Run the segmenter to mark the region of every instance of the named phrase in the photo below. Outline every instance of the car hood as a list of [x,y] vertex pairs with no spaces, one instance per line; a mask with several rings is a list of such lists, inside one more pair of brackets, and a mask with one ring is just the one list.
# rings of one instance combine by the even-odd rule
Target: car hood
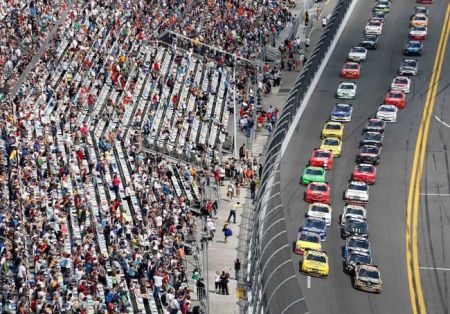
[[332,110],[332,115],[339,116],[346,116],[350,115],[350,112],[347,112],[338,110],[334,110],[333,112]]
[[316,232],[314,233],[324,234],[325,232],[325,230],[319,228],[313,227],[304,227],[303,230],[305,231]]
[[325,213],[313,211],[312,212],[308,212],[308,216],[312,217],[319,218],[329,219],[331,216],[331,214],[329,213]]

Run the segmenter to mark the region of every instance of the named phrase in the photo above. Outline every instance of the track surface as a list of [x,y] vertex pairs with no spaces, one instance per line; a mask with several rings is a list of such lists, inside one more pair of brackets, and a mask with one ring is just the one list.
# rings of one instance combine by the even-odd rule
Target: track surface
[[[407,39],[409,19],[416,1],[394,1],[378,49],[369,52],[367,61],[362,64],[362,78],[357,80],[358,92],[356,100],[351,101],[354,107],[352,122],[345,125],[343,153],[327,176],[332,192],[333,222],[328,231],[328,239],[323,245],[330,258],[330,277],[325,280],[311,278],[309,289],[306,277],[298,274],[310,313],[411,313],[405,257],[405,229],[407,192],[416,137],[433,65],[447,0],[437,0],[430,8],[429,38],[425,41],[424,55],[420,58],[420,74],[414,78],[411,92],[408,96],[407,107],[400,112],[397,124],[388,124],[376,184],[370,188],[370,201],[367,206],[369,227],[374,263],[380,266],[384,285],[382,295],[369,294],[353,290],[349,277],[342,272],[342,244],[338,219],[344,206],[342,195],[353,169],[363,126],[368,117],[372,116],[385,95],[403,57],[402,52]],[[337,101],[333,96],[340,80],[339,72],[351,47],[358,44],[362,36],[362,31],[371,14],[375,1],[359,1],[351,18],[325,70],[297,127],[296,131],[282,160],[281,171],[283,203],[288,212],[288,239],[293,242],[308,206],[303,200],[304,187],[298,185],[300,176],[314,147],[320,146],[320,132],[332,107]],[[435,276],[426,281],[422,272],[424,291],[431,290],[424,295],[428,301],[429,294],[439,294],[426,303],[439,302],[435,310],[429,312],[442,313],[448,312],[446,300],[449,295],[446,274],[450,277],[450,272],[430,274],[439,277],[439,287],[435,282]],[[437,267],[450,267],[450,262],[446,260],[445,252],[450,242],[443,242],[441,232],[419,227],[419,238],[424,232],[445,247],[436,244],[435,253],[441,260],[434,260]],[[450,128],[439,125],[437,130],[430,134],[430,141],[438,138],[438,150],[442,152],[445,141],[450,148],[448,138]],[[441,219],[433,214],[433,223],[442,228],[450,224],[450,216],[446,211]],[[435,173],[446,185],[447,190],[441,193],[450,193],[447,187],[450,183],[445,173]],[[422,239],[419,254],[429,252],[429,242]],[[449,77],[448,57],[442,75]],[[298,268],[300,258],[292,253],[292,260]],[[441,94],[442,105],[435,108],[441,115],[445,96]],[[450,124],[450,115],[447,111],[442,117]],[[439,139],[439,132],[445,132],[447,141]],[[421,209],[420,226],[427,217],[421,214],[426,212]],[[433,266],[432,261],[421,258],[421,265],[428,263]],[[445,153],[440,153],[441,163],[445,163]],[[440,203],[450,204],[450,195]],[[443,237],[448,237],[450,232],[448,228]],[[450,95],[447,87],[447,100]]]

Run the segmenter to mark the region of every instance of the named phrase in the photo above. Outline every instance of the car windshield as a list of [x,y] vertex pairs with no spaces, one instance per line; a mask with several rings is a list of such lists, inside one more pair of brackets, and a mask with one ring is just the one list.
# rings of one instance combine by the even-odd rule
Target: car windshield
[[327,191],[327,189],[326,185],[311,184],[310,186],[310,190],[315,191],[319,191],[323,192]]
[[421,43],[417,42],[409,42],[408,45],[409,47],[414,48],[419,48],[421,45]]
[[324,140],[324,145],[331,146],[338,146],[339,144],[339,140],[337,139],[332,138],[328,138]]
[[380,26],[381,24],[381,22],[376,20],[372,20],[367,24],[370,26]]
[[367,226],[367,225],[365,222],[352,220],[348,224],[347,222],[346,229],[348,230],[352,230],[362,232],[366,232]]
[[311,211],[324,213],[328,213],[329,212],[329,208],[327,206],[323,206],[315,205],[311,208]]
[[369,244],[368,240],[357,239],[351,238],[348,243],[348,247],[358,248],[365,249],[369,249]]
[[363,37],[363,41],[366,41],[373,42],[377,40],[377,36],[375,35],[367,35]]
[[314,243],[318,243],[320,242],[320,238],[316,235],[309,233],[302,233],[300,236],[299,240],[302,241],[310,242]]
[[315,175],[313,176],[323,175],[323,172],[325,172],[321,169],[311,168],[307,168],[306,170],[306,174],[309,175]]
[[347,69],[358,69],[358,64],[352,63],[348,63],[344,65],[344,68]]
[[388,96],[390,98],[403,98],[403,94],[398,92],[390,92]]
[[365,133],[363,138],[364,140],[377,141],[381,141],[382,135],[378,133]]
[[370,256],[366,255],[356,254],[351,254],[349,258],[349,261],[358,263],[363,264],[369,264],[371,263],[371,259]]
[[378,280],[380,276],[379,277],[379,272],[374,270],[371,270],[363,268],[359,270],[359,277],[367,277],[373,279]]
[[351,52],[356,53],[365,53],[365,49],[361,47],[353,47],[351,50]]
[[399,85],[406,85],[408,84],[408,80],[405,78],[397,78],[394,80],[394,84]]
[[384,123],[383,122],[382,120],[369,120],[367,124],[368,126],[373,127],[382,127]]
[[426,16],[422,15],[417,15],[413,18],[416,20],[421,21],[425,21],[427,19]]
[[351,90],[354,89],[354,85],[352,84],[341,84],[340,88],[343,89],[347,90]]
[[335,110],[341,112],[349,112],[351,108],[350,106],[341,104],[342,105],[337,105],[335,106]]
[[326,263],[326,259],[325,256],[321,255],[312,254],[308,254],[306,259],[312,261],[323,263]]
[[325,151],[316,151],[314,154],[315,157],[320,158],[328,158],[330,157],[330,153]]
[[366,191],[368,190],[368,186],[366,184],[362,184],[350,183],[348,188],[351,190]]
[[371,173],[374,171],[374,167],[369,165],[359,165],[358,164],[357,169],[358,172]]
[[389,112],[394,112],[396,111],[396,107],[394,106],[382,106],[380,109],[380,111]]
[[417,64],[417,61],[413,60],[408,60],[403,62],[403,66],[410,67],[411,67],[415,68]]
[[414,31],[426,31],[426,27],[424,26],[416,26],[411,29]]
[[327,124],[326,127],[326,129],[336,130],[340,130],[342,126],[339,124]]
[[324,220],[314,219],[306,219],[305,222],[305,228],[323,229],[327,228],[326,227],[326,224]]
[[378,154],[379,150],[377,147],[373,146],[363,146],[362,148],[361,146],[360,152],[363,153]]
[[358,208],[348,207],[346,213],[347,214],[349,214],[357,216],[364,216],[364,211],[362,209]]

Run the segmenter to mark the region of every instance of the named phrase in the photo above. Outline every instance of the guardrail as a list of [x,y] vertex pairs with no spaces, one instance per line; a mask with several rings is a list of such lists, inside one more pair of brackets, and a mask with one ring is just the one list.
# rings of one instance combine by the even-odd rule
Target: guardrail
[[286,235],[285,210],[282,205],[280,190],[280,174],[281,146],[306,93],[334,39],[348,9],[353,0],[339,0],[333,12],[330,16],[327,25],[298,78],[285,104],[279,119],[266,148],[260,185],[253,214],[251,220],[253,227],[247,240],[248,244],[248,267],[244,271],[242,285],[246,287],[244,299],[241,303],[241,311],[248,313],[293,313],[297,314],[308,313],[308,309],[301,290],[298,279],[298,265],[293,264],[291,258],[291,246]]

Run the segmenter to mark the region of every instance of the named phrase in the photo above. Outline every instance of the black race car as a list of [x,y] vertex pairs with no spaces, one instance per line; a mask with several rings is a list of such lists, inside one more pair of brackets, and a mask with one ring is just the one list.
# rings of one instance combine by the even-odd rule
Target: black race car
[[362,39],[360,45],[358,45],[367,49],[373,50],[378,48],[378,36],[376,35],[365,35]]

